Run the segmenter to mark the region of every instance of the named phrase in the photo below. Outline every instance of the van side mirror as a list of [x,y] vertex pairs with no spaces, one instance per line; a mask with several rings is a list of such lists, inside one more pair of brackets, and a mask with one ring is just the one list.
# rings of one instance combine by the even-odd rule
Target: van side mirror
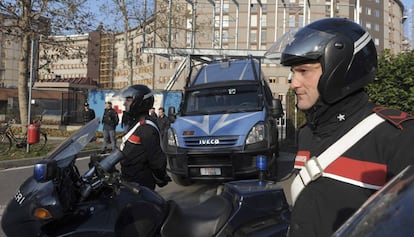
[[284,115],[283,110],[282,104],[280,100],[281,99],[273,99],[272,102],[272,117],[276,118],[280,118]]
[[176,113],[175,108],[176,107],[172,106],[170,108],[169,106],[168,113],[168,118],[170,122],[170,123],[174,123],[176,119]]

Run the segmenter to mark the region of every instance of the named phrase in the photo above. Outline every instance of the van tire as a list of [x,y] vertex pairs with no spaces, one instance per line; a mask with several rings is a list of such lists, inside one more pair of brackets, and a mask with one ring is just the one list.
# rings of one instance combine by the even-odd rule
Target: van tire
[[171,174],[171,177],[174,182],[179,185],[184,186],[188,186],[192,184],[192,182],[186,177],[184,177],[179,175]]

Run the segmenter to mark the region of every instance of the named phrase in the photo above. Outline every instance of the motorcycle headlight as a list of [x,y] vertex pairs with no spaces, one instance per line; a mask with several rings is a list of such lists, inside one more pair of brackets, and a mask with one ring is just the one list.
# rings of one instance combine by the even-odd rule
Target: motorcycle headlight
[[168,145],[171,146],[177,147],[178,146],[178,142],[176,134],[174,130],[175,129],[169,128],[168,130],[167,137]]
[[252,127],[246,139],[246,145],[257,143],[263,141],[265,138],[265,126],[263,123],[259,123]]

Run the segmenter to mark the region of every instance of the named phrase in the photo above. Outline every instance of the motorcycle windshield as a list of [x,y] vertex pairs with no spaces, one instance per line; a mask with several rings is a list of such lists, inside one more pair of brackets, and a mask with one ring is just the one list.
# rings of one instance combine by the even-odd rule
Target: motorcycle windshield
[[55,160],[58,166],[62,168],[67,166],[76,158],[78,153],[90,142],[95,135],[95,133],[99,125],[100,118],[97,117],[91,121],[69,137],[57,147],[46,155],[45,159]]

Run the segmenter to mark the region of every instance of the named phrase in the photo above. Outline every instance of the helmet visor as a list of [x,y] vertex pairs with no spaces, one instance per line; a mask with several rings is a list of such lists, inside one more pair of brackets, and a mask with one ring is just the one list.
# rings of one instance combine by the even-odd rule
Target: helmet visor
[[266,57],[271,58],[271,56],[280,55],[280,63],[287,66],[318,60],[324,54],[325,48],[328,43],[336,35],[305,27],[298,30],[294,30],[290,31],[285,34],[278,40],[272,46],[265,55]]

